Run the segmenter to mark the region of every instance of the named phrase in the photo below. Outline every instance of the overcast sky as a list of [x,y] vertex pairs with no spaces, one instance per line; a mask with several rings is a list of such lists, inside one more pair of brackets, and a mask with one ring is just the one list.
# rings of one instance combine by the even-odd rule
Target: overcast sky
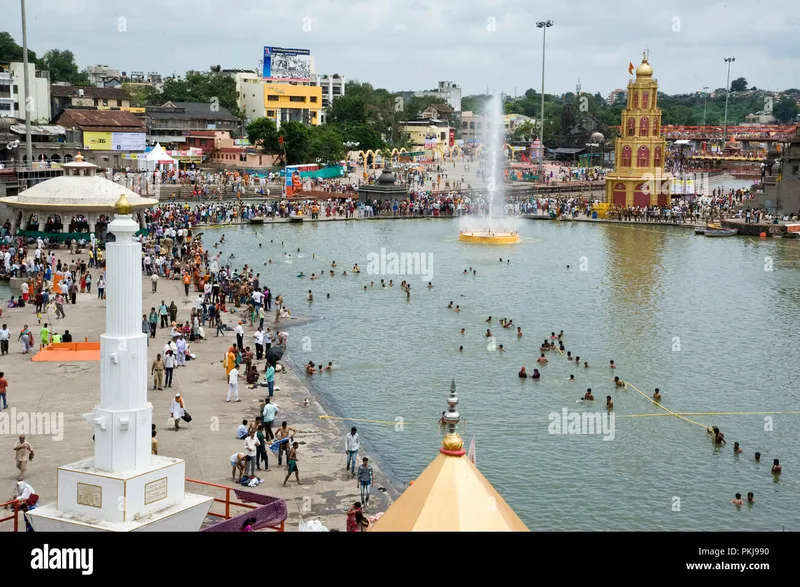
[[[502,91],[510,94],[541,86],[542,34],[535,21],[551,19],[555,25],[547,31],[546,92],[574,91],[579,78],[583,90],[605,94],[628,83],[628,62],[638,65],[646,47],[662,92],[681,93],[725,86],[727,56],[735,56],[730,79],[744,75],[750,84],[767,90],[800,87],[800,1],[796,0],[669,0],[662,2],[623,0],[573,0],[546,3],[535,0],[244,0],[237,2],[202,0],[27,0],[29,46],[40,55],[50,48],[72,49],[80,67],[101,63],[125,71],[153,71],[166,75],[218,64],[226,68],[257,68],[265,45],[310,49],[317,73],[337,73],[395,91],[432,88],[441,80],[451,80],[462,86],[465,94]],[[2,0],[4,17],[0,28],[10,31],[21,45],[19,0]]]

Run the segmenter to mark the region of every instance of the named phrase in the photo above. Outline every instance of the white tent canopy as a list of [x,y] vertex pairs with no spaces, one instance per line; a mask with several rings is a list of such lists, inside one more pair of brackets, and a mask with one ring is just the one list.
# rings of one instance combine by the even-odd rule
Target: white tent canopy
[[158,169],[171,168],[173,165],[176,170],[178,166],[178,161],[168,155],[158,142],[155,147],[143,157],[147,171],[153,171]]

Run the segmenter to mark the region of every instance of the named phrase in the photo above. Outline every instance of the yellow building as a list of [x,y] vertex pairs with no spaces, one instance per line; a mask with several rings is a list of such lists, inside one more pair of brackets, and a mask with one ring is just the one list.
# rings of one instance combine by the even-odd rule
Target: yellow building
[[322,106],[322,88],[318,86],[264,83],[264,104],[265,116],[273,120],[279,125],[284,122],[295,121],[313,125],[320,125],[320,113]]
[[627,88],[627,107],[622,111],[620,133],[615,144],[615,170],[606,176],[606,202],[617,207],[668,205],[670,201],[670,177],[663,172],[666,150],[666,141],[661,135],[661,112],[657,105],[658,82],[652,77],[653,71],[645,54],[640,65],[636,70],[636,79],[630,81]]
[[377,532],[462,531],[467,532],[484,531],[495,532],[506,531],[529,532],[527,527],[465,454],[462,438],[454,431],[460,419],[457,409],[458,399],[455,393],[455,383],[451,382],[448,409],[443,416],[450,432],[443,439],[439,454],[421,474],[368,530]]

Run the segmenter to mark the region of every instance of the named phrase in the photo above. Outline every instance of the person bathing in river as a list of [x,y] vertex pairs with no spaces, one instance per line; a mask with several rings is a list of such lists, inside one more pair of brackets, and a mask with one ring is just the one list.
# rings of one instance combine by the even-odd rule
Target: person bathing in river
[[594,396],[593,396],[591,388],[588,388],[585,394],[581,399],[585,401],[594,401]]
[[615,376],[614,381],[616,387],[625,387],[625,382],[621,380],[618,376]]
[[548,359],[544,356],[544,353],[541,353],[539,358],[537,360],[538,363],[544,365],[548,363]]
[[524,335],[523,334],[521,327],[517,327],[517,337],[520,338]]
[[541,376],[539,370],[536,368],[534,368],[533,373],[531,376],[531,378],[535,380],[539,380]]
[[655,388],[654,395],[653,393],[653,398],[656,402],[660,402],[662,396],[660,392],[659,388]]
[[523,378],[527,379],[528,375],[524,366],[522,366],[520,372],[519,370],[518,376],[519,378]]

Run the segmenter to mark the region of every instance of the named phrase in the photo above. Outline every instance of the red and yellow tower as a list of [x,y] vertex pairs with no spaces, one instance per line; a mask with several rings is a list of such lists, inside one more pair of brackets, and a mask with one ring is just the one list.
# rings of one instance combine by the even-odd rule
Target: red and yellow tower
[[661,135],[661,112],[657,105],[658,82],[652,77],[653,71],[645,54],[636,72],[635,80],[631,80],[627,87],[627,107],[622,111],[620,133],[615,143],[615,170],[606,176],[606,203],[617,207],[667,205],[670,201],[670,181],[663,171],[666,152],[666,141]]

